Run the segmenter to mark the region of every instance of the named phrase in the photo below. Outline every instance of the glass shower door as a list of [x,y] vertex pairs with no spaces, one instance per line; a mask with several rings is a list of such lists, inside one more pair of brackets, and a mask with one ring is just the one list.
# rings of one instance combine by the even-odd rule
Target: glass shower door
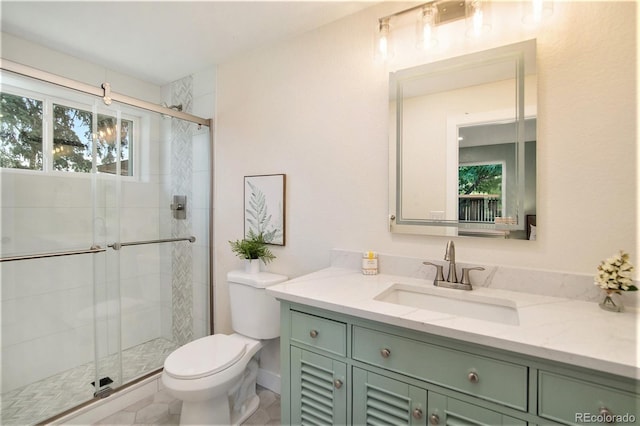
[[[105,397],[118,388],[161,368],[167,355],[179,346],[209,333],[209,168],[210,130],[182,120],[115,102],[108,106],[95,97],[2,71],[1,78],[0,201],[1,356],[1,424],[35,424],[97,397]],[[185,196],[186,208],[178,210],[175,196]]]
[[0,181],[2,198],[0,205],[0,257],[2,342],[1,424],[31,424],[39,422],[92,399],[109,385],[121,383],[119,344],[120,338],[119,309],[119,259],[109,253],[108,242],[119,224],[112,218],[117,209],[117,180],[115,176],[100,176],[100,152],[96,135],[101,117],[95,98],[45,83],[3,72],[1,88]]

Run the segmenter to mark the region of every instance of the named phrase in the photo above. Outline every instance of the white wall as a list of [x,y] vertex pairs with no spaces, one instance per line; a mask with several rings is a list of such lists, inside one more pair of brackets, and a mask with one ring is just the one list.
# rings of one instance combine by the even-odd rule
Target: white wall
[[109,82],[113,92],[123,94],[157,104],[161,103],[161,91],[159,86],[116,72],[102,65],[94,64],[78,58],[52,50],[37,44],[6,33],[0,33],[2,59],[3,58],[51,73],[82,82],[99,88],[103,82]]
[[[216,193],[216,330],[230,330],[225,273],[241,265],[228,248],[227,241],[243,236],[243,175],[287,173],[286,247],[272,249],[278,257],[268,269],[294,277],[329,265],[330,248],[363,250],[442,259],[446,238],[389,234],[388,229],[387,75],[390,69],[423,63],[426,59],[397,53],[398,64],[388,68],[372,62],[372,33],[378,18],[403,7],[385,3],[268,49],[258,50],[218,66],[215,171]],[[461,40],[451,43],[450,50],[434,54],[435,59],[538,37],[538,242],[464,238],[457,241],[459,261],[592,274],[600,260],[624,248],[638,260],[636,233],[636,171],[635,2],[556,2],[552,21],[541,30],[519,30],[520,19],[510,4],[494,4],[494,35],[483,45]],[[517,26],[500,31],[499,24]]]

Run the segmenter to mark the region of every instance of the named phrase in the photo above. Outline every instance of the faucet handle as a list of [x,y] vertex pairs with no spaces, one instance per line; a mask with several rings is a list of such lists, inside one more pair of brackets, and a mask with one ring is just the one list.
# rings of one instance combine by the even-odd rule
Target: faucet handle
[[460,283],[462,284],[466,284],[471,285],[470,277],[469,273],[473,270],[485,270],[485,268],[481,267],[471,267],[469,268],[462,268],[462,279]]
[[443,269],[443,265],[440,265],[425,261],[422,264],[436,267],[436,276],[433,282],[438,281],[444,281]]

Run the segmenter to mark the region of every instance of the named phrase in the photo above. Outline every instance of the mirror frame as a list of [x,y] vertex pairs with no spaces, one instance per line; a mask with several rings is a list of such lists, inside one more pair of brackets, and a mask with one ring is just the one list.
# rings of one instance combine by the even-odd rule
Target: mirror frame
[[[525,107],[525,76],[536,74],[536,39],[522,42],[451,58],[389,73],[389,101],[396,100],[395,114],[389,116],[395,122],[395,135],[390,132],[389,149],[389,231],[395,233],[453,236],[505,237],[507,231],[526,231],[526,224],[524,207],[525,189],[525,120],[537,117],[536,107]],[[515,202],[516,213],[514,224],[467,222],[457,220],[440,220],[404,217],[402,207],[403,193],[402,159],[403,151],[403,109],[402,102],[405,84],[420,78],[441,76],[454,71],[463,71],[491,63],[513,59],[515,65],[516,91],[516,105],[514,110],[509,110],[512,118],[515,110],[518,131],[516,143],[517,151],[516,173],[518,190]],[[489,111],[485,113],[474,113],[472,118],[465,118],[461,115],[448,117],[446,125],[447,162],[451,164],[452,158],[458,159],[457,129],[459,124],[474,124],[487,123],[488,118],[500,118],[501,111]],[[457,181],[457,174],[453,177],[457,169],[447,171],[448,177],[443,176],[447,185],[446,204],[448,208],[458,200],[458,189],[454,188]],[[456,144],[449,143],[452,137]],[[536,206],[538,196],[536,187]]]

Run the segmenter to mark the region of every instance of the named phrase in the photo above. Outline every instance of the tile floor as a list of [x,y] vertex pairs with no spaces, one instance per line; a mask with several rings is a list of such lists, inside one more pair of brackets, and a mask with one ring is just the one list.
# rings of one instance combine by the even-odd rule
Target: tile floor
[[[161,390],[154,395],[149,397],[130,406],[121,411],[99,421],[95,425],[178,425],[180,412],[182,404],[180,400],[175,399],[168,394],[165,390]],[[260,404],[257,410],[243,425],[281,425],[280,404],[280,396],[266,389],[258,387],[258,395],[260,398]]]
[[[53,416],[67,409],[93,398],[94,388],[90,383],[95,380],[95,363],[87,363],[17,389],[0,394],[0,424],[7,425],[20,425],[35,424]],[[174,342],[159,338],[125,350],[122,354],[122,381],[119,375],[119,356],[110,356],[101,360],[102,371],[110,371],[109,375],[116,383],[127,382],[151,370],[161,367],[166,357],[178,347]]]

